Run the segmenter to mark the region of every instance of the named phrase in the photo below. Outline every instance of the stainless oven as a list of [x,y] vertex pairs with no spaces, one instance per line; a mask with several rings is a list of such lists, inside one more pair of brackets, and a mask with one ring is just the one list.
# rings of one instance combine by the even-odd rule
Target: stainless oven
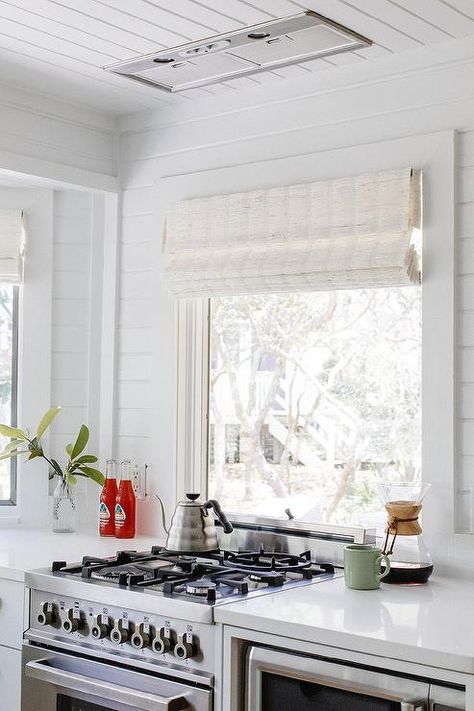
[[25,645],[23,652],[22,711],[212,711],[212,691],[192,684],[173,681],[161,676],[102,661],[97,661],[76,655]]
[[466,711],[464,690],[443,687],[428,680],[410,679],[386,672],[368,669],[324,659],[305,656],[264,647],[251,646],[247,651],[246,664],[246,711]]

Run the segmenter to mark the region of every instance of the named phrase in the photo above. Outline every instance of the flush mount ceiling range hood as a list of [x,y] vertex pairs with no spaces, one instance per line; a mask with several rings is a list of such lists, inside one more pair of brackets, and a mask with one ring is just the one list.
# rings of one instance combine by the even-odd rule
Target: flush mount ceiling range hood
[[298,14],[247,27],[239,30],[112,64],[103,68],[107,71],[118,74],[169,92],[177,92],[255,73],[369,46],[373,43],[361,35],[310,10]]

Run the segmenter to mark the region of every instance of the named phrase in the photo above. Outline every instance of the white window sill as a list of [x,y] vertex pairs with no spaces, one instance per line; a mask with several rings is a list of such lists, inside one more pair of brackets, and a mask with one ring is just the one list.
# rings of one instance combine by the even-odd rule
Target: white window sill
[[4,528],[7,526],[16,525],[20,523],[20,513],[18,507],[14,506],[2,505],[0,508],[0,527]]

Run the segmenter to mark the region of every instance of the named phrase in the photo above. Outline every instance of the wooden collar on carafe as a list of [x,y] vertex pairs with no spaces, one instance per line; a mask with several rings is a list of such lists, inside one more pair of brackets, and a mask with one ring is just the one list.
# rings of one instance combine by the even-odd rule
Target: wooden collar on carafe
[[[416,536],[421,534],[422,530],[418,518],[422,508],[422,504],[406,501],[393,501],[386,504],[385,508],[388,514],[387,523],[385,530],[386,536],[384,544],[383,551],[388,554],[392,553],[397,536]],[[393,536],[389,550],[387,550],[390,535]]]

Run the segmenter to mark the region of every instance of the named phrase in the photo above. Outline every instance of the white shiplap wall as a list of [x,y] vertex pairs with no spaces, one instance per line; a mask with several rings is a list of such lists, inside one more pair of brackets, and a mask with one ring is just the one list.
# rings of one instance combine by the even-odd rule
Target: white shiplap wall
[[11,171],[43,181],[46,179],[101,189],[113,189],[117,169],[116,152],[116,130],[115,119],[108,115],[84,108],[76,103],[62,102],[38,93],[0,84],[0,171]]
[[[180,113],[133,115],[121,121],[121,174],[124,187],[121,256],[121,285],[118,376],[119,410],[116,433],[119,456],[131,455],[150,462],[150,491],[157,490],[173,505],[173,431],[171,419],[174,401],[173,305],[162,289],[158,277],[160,244],[157,183],[161,177],[356,145],[372,144],[387,139],[451,129],[458,130],[457,159],[458,325],[457,329],[458,359],[458,408],[456,419],[458,466],[457,476],[460,490],[474,485],[474,232],[474,49],[469,42],[454,44],[441,53],[416,52],[402,62],[397,58],[372,67],[339,69],[326,73],[323,81],[310,79],[304,87],[299,83],[296,96],[289,85],[278,97],[256,90],[220,105],[208,103]],[[141,520],[144,531],[159,531],[153,503],[142,505]],[[469,527],[469,520],[462,516],[458,526]]]
[[[99,362],[91,363],[91,355],[100,350],[101,331],[93,322],[94,314],[101,309],[100,295],[93,289],[92,279],[93,261],[101,246],[93,243],[93,238],[97,239],[95,224],[97,217],[97,199],[93,194],[83,191],[66,190],[53,192],[53,250],[52,317],[51,405],[61,405],[63,409],[53,424],[50,437],[52,456],[61,462],[65,459],[64,444],[73,441],[82,423],[87,424],[91,430],[91,450],[97,455],[99,444],[99,425],[100,393],[97,388],[90,388],[91,381],[100,367]],[[81,481],[77,488],[80,497],[87,495],[92,505],[98,488]],[[79,506],[83,525],[93,519],[91,507]]]
[[64,409],[54,424],[53,450],[56,456],[62,457],[62,447],[58,443],[65,437],[71,437],[87,416],[87,403],[89,366],[88,360],[90,311],[91,236],[93,215],[91,195],[85,192],[57,191],[54,196],[53,280],[52,295],[52,377],[51,388],[52,404],[61,404]]

